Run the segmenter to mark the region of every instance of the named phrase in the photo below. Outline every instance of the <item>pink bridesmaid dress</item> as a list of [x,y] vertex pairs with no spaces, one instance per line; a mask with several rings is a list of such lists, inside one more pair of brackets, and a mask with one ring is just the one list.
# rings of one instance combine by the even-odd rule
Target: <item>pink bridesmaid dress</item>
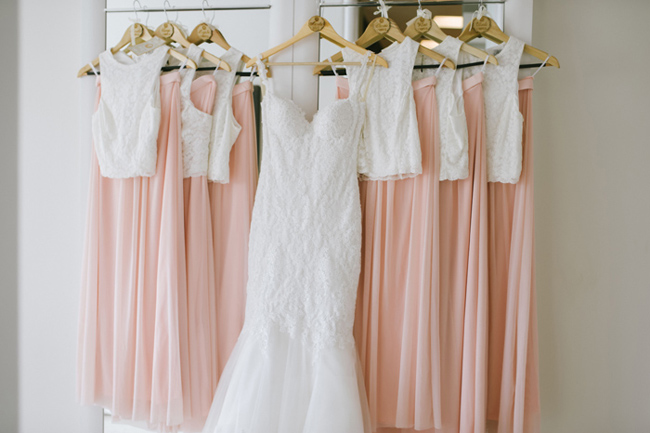
[[[183,182],[185,229],[185,248],[187,272],[187,291],[179,294],[179,302],[181,358],[183,385],[184,418],[180,429],[185,432],[201,431],[211,405],[215,385],[210,379],[214,361],[211,348],[210,302],[215,290],[215,280],[212,237],[212,226],[207,175],[207,157],[197,165],[198,156],[207,155],[208,144],[211,124],[211,113],[216,93],[216,83],[212,75],[206,75],[188,83],[182,82],[181,89],[187,84],[191,85],[191,92],[182,98],[189,97],[191,106],[183,108],[183,121],[197,119],[183,126],[183,147],[190,146],[196,148],[188,151],[184,147],[184,155],[195,151],[194,158],[188,157],[188,161],[184,161],[185,175]],[[186,119],[184,110],[199,111],[202,116]],[[188,77],[182,78],[191,80],[194,75],[193,71],[187,71]],[[186,133],[185,127],[192,129]],[[192,57],[196,62],[199,58]]]
[[253,205],[258,178],[256,130],[253,97],[253,84],[248,80],[235,85],[232,91],[232,108],[234,116],[241,129],[230,151],[228,183],[209,182],[208,186],[210,198],[216,284],[214,295],[210,303],[212,321],[211,326],[213,355],[212,376],[213,393],[220,376],[239,336],[243,325],[246,293],[249,233]]
[[[362,366],[374,432],[407,432],[430,429],[439,423],[441,413],[438,312],[439,234],[438,230],[439,144],[437,103],[435,89],[436,77],[432,76],[412,82],[422,154],[422,174],[415,177],[398,180],[360,182],[363,233],[361,274],[358,292],[354,334]],[[346,98],[348,94],[347,79],[337,78],[337,98]]]
[[449,433],[484,432],[486,380],[487,332],[487,189],[485,133],[483,94],[482,85],[484,75],[480,72],[463,81],[463,95],[468,134],[468,178],[440,183],[440,313],[441,365],[442,427],[438,431]]
[[[177,428],[183,422],[183,397],[179,332],[179,292],[185,291],[186,283],[182,169],[180,137],[181,131],[179,88],[180,74],[175,72],[160,77],[160,99],[161,113],[157,144],[157,157],[155,173],[152,177],[111,178],[103,177],[93,147],[83,269],[78,344],[78,373],[77,394],[81,403],[99,405],[110,410],[115,421],[122,421],[153,429],[165,430]],[[98,105],[101,97],[98,78]]]
[[490,316],[488,414],[489,420],[498,420],[498,433],[538,433],[540,429],[539,373],[534,260],[534,232],[532,104],[533,76],[519,80],[519,108],[523,116],[523,158],[521,176],[517,184],[489,183],[489,224]]

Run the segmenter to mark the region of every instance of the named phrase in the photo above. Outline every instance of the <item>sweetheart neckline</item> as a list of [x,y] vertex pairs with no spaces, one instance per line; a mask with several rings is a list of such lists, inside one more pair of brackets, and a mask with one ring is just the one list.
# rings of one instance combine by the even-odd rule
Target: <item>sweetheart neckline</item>
[[273,92],[267,89],[266,96],[270,96],[288,105],[298,111],[303,122],[309,126],[313,126],[316,120],[320,114],[326,111],[329,111],[335,107],[342,103],[350,103],[353,101],[348,98],[342,99],[338,99],[324,107],[318,110],[314,115],[311,120],[308,119],[306,113],[303,108],[291,99],[286,98],[278,95]]

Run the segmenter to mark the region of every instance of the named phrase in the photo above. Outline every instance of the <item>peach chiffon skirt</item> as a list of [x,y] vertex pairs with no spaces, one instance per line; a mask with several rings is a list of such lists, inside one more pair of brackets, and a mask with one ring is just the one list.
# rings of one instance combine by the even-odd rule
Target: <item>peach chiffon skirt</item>
[[[184,417],[180,429],[184,432],[201,431],[210,408],[216,383],[211,382],[211,373],[214,362],[211,349],[212,339],[210,323],[210,303],[215,291],[215,279],[212,237],[212,224],[207,176],[198,176],[183,179],[185,235],[185,248],[187,275],[187,292],[179,292],[180,343]],[[212,75],[204,75],[193,81],[191,89],[191,100],[196,108],[207,113],[212,112],[217,89],[217,83]]]
[[183,422],[183,398],[179,328],[178,293],[186,290],[182,169],[180,138],[181,127],[178,71],[160,77],[161,120],[158,138],[157,166],[155,176],[123,179],[109,179],[101,176],[94,150],[92,156],[84,260],[83,264],[78,345],[77,394],[81,403],[98,405],[110,409],[115,421],[124,421],[153,429],[174,429]]
[[469,159],[469,175],[466,179],[440,182],[440,298],[442,399],[442,428],[436,431],[455,433],[483,432],[485,428],[485,398],[487,381],[486,372],[488,287],[487,282],[487,180],[483,91],[482,86],[483,74],[479,73],[463,81],[464,100],[468,131]]
[[[440,424],[441,417],[439,324],[438,320],[439,250],[439,205],[439,141],[437,104],[435,90],[436,78],[432,76],[413,83],[422,152],[422,175],[413,178],[390,181],[360,181],[360,191],[363,220],[362,265],[359,287],[354,331],[363,371],[374,430],[379,432],[392,431],[396,426],[406,431],[429,429]],[[348,97],[347,80],[337,79],[338,98]]]
[[258,178],[256,128],[253,98],[253,85],[249,80],[233,86],[233,109],[235,118],[242,128],[239,135],[232,148],[229,161],[230,179],[228,184],[208,183],[212,223],[212,239],[214,251],[213,257],[216,282],[214,294],[209,303],[211,310],[212,360],[211,383],[213,396],[219,378],[234,347],[243,326],[246,296],[249,233],[253,205]]
[[523,134],[523,160],[521,177],[517,184],[489,183],[489,272],[490,308],[488,414],[489,420],[498,420],[498,433],[538,433],[540,429],[539,373],[534,260],[534,235],[532,103],[533,77],[528,77],[519,81],[519,106],[524,119]]

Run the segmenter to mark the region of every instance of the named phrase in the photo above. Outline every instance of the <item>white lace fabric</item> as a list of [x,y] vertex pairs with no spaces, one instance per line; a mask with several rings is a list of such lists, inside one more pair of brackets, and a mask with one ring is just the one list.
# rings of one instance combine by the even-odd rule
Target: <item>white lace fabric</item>
[[292,101],[281,98],[274,93],[271,80],[264,79],[267,88],[262,104],[263,114],[264,156],[252,219],[249,255],[249,279],[247,289],[246,330],[266,341],[269,332],[275,327],[315,349],[336,346],[353,347],[352,331],[357,285],[360,267],[361,218],[357,180],[357,149],[365,112],[363,104],[354,97],[338,101],[321,110],[309,122],[302,109]]
[[[183,67],[180,72],[181,76],[180,92],[181,100],[181,118],[182,126],[181,130],[183,162],[183,174],[184,178],[200,176],[206,176],[208,172],[209,147],[213,118],[211,114],[202,111],[195,107],[191,99],[192,84],[197,70]],[[183,53],[190,59],[199,64],[203,50],[192,43]]]
[[[520,62],[525,42],[511,36],[507,42],[488,49],[489,53],[495,55],[498,61],[498,66],[487,63],[484,71],[483,90],[485,104],[487,169],[488,182],[517,183],[521,174],[522,164],[522,149],[523,117],[519,110],[519,86],[518,79]],[[470,75],[477,70],[473,68],[465,73]]]
[[[386,180],[412,177],[422,173],[421,151],[415,104],[411,82],[411,76],[419,44],[408,37],[401,43],[395,43],[383,50],[379,55],[389,62],[389,68],[375,67],[374,74],[369,84],[366,79],[365,66],[347,66],[350,93],[359,93],[369,85],[365,99],[367,108],[359,150],[358,172],[361,180]],[[346,47],[343,52],[345,61],[353,62],[362,60],[364,56]]]
[[167,59],[169,46],[161,46],[150,52],[132,59],[123,52],[119,52],[114,55],[108,50],[100,54],[101,80],[101,95],[98,107],[92,118],[92,128],[94,144],[102,176],[112,178],[126,178],[142,176],[152,176],[156,173],[157,150],[157,140],[160,121],[160,69]]
[[371,428],[353,336],[355,305],[361,258],[361,213],[357,171],[358,145],[365,116],[365,105],[356,94],[322,109],[309,121],[302,109],[291,100],[284,99],[274,93],[272,81],[264,76],[264,66],[257,64],[266,90],[262,103],[264,154],[252,217],[249,247],[249,274],[244,327],[220,380],[203,433],[238,432],[261,433],[273,431],[287,433],[326,432],[370,433]]
[[[428,68],[418,69],[417,65],[430,65],[439,63],[430,58],[418,53],[413,74],[414,81],[435,75],[437,80],[436,89],[436,98],[438,103],[440,146],[440,180],[454,180],[463,179],[468,176],[468,133],[464,105],[462,82],[462,71],[447,68],[433,69]],[[435,50],[457,64],[461,47],[463,43],[456,38],[449,36],[437,46]]]
[[229,183],[229,164],[230,152],[242,128],[235,119],[232,106],[232,93],[236,80],[236,73],[240,65],[242,53],[231,47],[220,58],[231,66],[231,72],[219,69],[215,70],[214,77],[217,82],[217,91],[214,104],[211,136],[209,149],[208,180],[212,182],[223,183]]

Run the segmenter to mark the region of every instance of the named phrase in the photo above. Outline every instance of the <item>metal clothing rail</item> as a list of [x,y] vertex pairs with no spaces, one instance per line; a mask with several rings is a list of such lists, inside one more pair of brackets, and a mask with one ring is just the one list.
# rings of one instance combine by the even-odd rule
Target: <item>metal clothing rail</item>
[[[438,1],[434,0],[424,0],[420,2],[414,1],[386,1],[384,2],[386,6],[420,6],[418,5],[427,6],[450,6],[465,5],[498,4],[504,4],[508,0],[482,0],[484,1],[476,0],[442,0]],[[356,3],[325,3],[321,2],[319,6],[322,8],[325,7],[378,7],[378,1],[363,1]]]
[[[165,66],[161,67],[161,72],[167,72],[175,70],[181,67],[177,65],[172,66]],[[211,67],[197,67],[194,71],[213,71],[216,69],[216,65]],[[250,77],[251,73],[250,71],[237,71],[236,74],[237,76]],[[93,71],[89,71],[85,74],[90,76],[97,75],[102,75],[100,70],[96,75]],[[253,72],[252,74],[255,76],[258,76],[257,72]]]
[[103,12],[110,13],[122,13],[145,12],[190,12],[197,11],[195,12],[208,11],[251,10],[266,10],[271,8],[271,5],[260,5],[256,6],[237,6],[207,7],[176,7],[164,9],[165,8],[149,8],[145,7],[139,8],[105,8]]
[[[472,67],[477,66],[482,66],[485,62],[472,62],[474,63],[460,64],[456,65],[456,69],[460,69]],[[542,63],[533,63],[529,64],[520,64],[519,69],[537,68],[542,66]],[[440,67],[440,65],[417,65],[412,69],[416,70],[423,69],[436,69]],[[319,76],[332,76],[336,74],[331,70],[323,70],[319,72]],[[346,70],[337,70],[337,74],[342,76],[346,76]],[[92,72],[88,73],[92,75]]]
[[[482,66],[484,62],[475,62],[471,63],[461,64],[456,65],[456,69],[460,69],[477,66]],[[521,64],[518,69],[538,68],[542,66],[542,63],[532,63],[530,64]],[[415,70],[422,69],[437,69],[441,65],[416,65],[413,69]],[[331,70],[323,70],[319,72],[319,76],[332,76],[336,74]],[[179,66],[162,66],[161,71],[166,72],[181,68]],[[249,71],[237,71],[236,76],[251,77],[251,72]],[[198,67],[195,71],[213,71],[217,68],[213,66],[211,67]],[[344,76],[346,75],[346,70],[337,70],[337,74]],[[89,71],[85,74],[90,76],[95,75],[94,71]],[[252,72],[253,76],[258,76],[258,72]],[[102,75],[99,70],[97,75]]]

